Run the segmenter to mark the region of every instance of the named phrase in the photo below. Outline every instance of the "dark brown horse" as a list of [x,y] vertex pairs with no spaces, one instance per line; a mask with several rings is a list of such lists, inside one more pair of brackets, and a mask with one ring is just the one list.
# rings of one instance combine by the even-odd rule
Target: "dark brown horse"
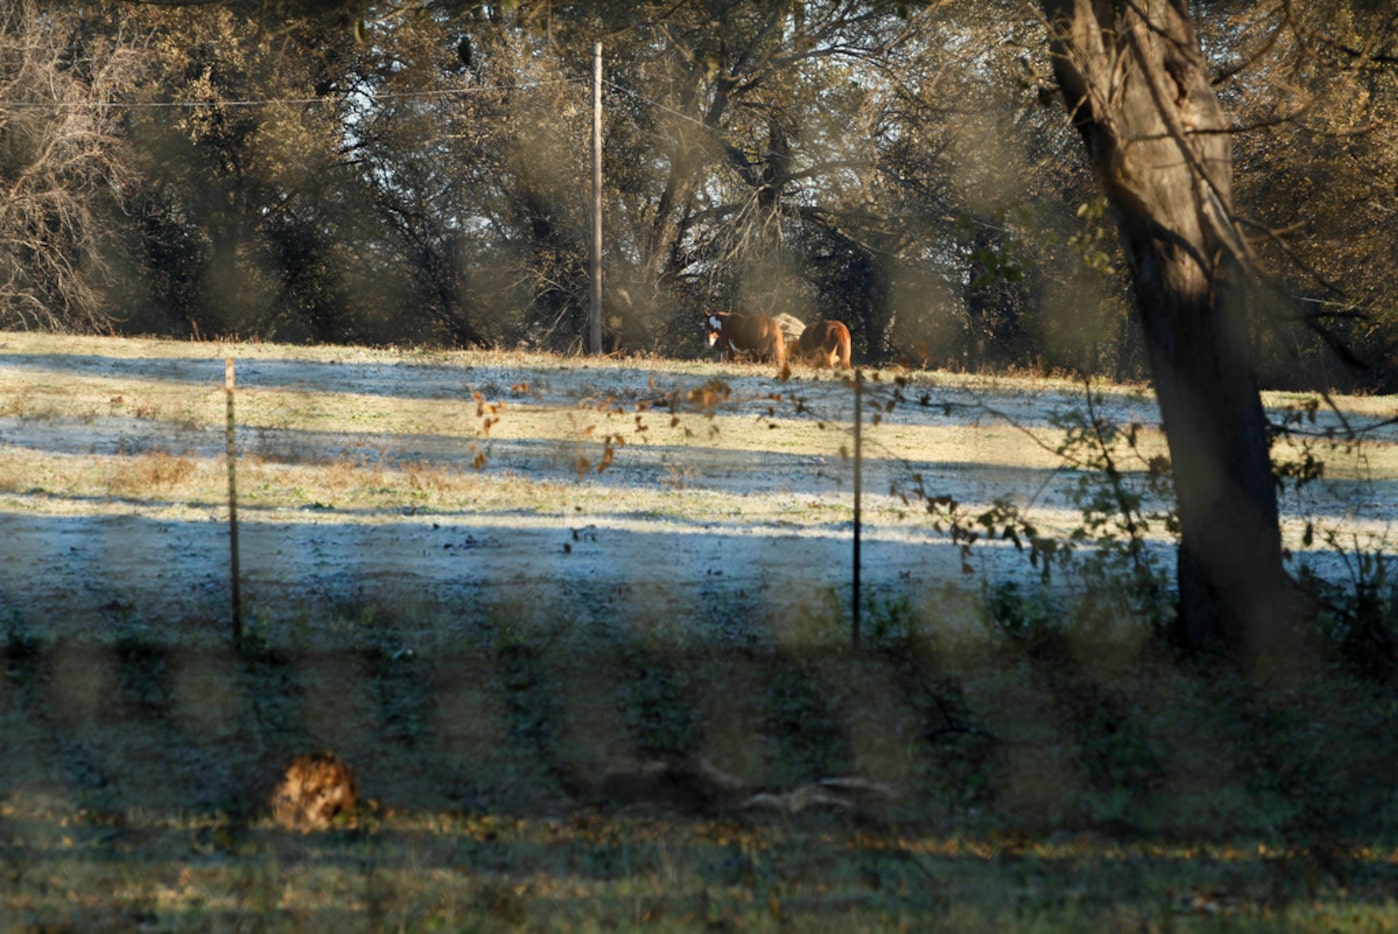
[[818,365],[832,367],[838,366],[843,369],[851,368],[851,335],[846,325],[836,320],[822,320],[809,326],[802,332],[797,345],[797,356],[815,359]]
[[725,312],[710,312],[705,317],[705,325],[709,346],[721,346],[726,360],[732,361],[740,356],[772,361],[780,368],[785,366],[786,358],[785,340],[780,328],[771,316],[763,314],[749,314]]

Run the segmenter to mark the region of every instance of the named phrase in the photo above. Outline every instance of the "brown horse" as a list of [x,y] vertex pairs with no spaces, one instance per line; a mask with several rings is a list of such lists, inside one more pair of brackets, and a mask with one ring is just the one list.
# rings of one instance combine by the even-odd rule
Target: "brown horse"
[[819,366],[835,367],[837,363],[840,368],[849,369],[851,364],[851,335],[846,325],[836,320],[823,320],[810,325],[802,332],[797,345],[797,356],[814,358]]
[[780,368],[785,366],[786,358],[785,340],[778,324],[772,317],[764,314],[749,314],[725,312],[710,312],[705,317],[705,325],[709,346],[721,345],[726,360],[732,361],[739,356],[751,356],[758,361],[771,360]]

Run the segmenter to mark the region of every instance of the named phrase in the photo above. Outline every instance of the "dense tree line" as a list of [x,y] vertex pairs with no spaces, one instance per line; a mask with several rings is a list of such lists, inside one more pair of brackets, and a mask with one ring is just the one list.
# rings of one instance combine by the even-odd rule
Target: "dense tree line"
[[[1063,112],[1043,13],[1022,3],[593,3],[51,4],[20,0],[0,11],[0,321],[6,326],[276,339],[581,348],[588,312],[590,57],[594,40],[605,45],[605,324],[611,350],[694,354],[697,311],[718,305],[849,321],[862,358],[972,368],[1059,367],[1123,377],[1143,377],[1146,357],[1131,316],[1128,267],[1082,146]],[[1392,389],[1398,301],[1393,278],[1398,147],[1390,23],[1340,0],[1305,7],[1223,3],[1201,6],[1196,26],[1235,149],[1237,210],[1274,284],[1248,318],[1266,380]],[[1367,369],[1350,367],[1326,343],[1345,346]]]

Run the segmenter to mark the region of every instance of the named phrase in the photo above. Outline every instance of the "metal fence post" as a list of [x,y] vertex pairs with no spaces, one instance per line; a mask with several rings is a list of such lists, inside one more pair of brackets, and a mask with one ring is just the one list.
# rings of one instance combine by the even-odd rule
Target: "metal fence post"
[[230,545],[232,629],[235,648],[242,648],[242,634],[239,545],[237,511],[234,390],[235,386],[235,366],[233,357],[228,357],[225,361],[226,424],[226,455],[228,475],[229,503],[229,535]]
[[862,524],[861,504],[862,492],[862,370],[856,369],[854,383],[854,481],[853,545],[852,644],[855,649],[859,649],[861,644],[861,546]]

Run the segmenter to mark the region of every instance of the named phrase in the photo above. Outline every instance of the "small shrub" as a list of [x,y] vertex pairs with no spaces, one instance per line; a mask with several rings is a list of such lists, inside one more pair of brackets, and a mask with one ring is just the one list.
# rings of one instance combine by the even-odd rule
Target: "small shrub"
[[306,831],[329,829],[337,818],[353,811],[358,801],[358,788],[353,768],[332,753],[323,751],[296,756],[286,767],[271,796],[270,804],[274,821],[284,829]]
[[920,628],[920,620],[913,608],[910,598],[904,594],[882,598],[875,594],[868,599],[867,614],[868,625],[867,634],[874,643],[884,643],[892,639],[912,640],[917,636]]
[[1385,677],[1393,673],[1398,663],[1398,580],[1391,575],[1393,559],[1377,550],[1345,552],[1332,542],[1332,548],[1343,557],[1351,576],[1346,583],[1339,584],[1323,579],[1303,567],[1302,586],[1315,597],[1317,606],[1316,629],[1323,645],[1337,661],[1367,677]]
[[648,754],[682,754],[692,751],[697,746],[700,730],[697,706],[686,696],[686,674],[666,659],[651,653],[637,653],[627,666],[624,691],[624,716],[631,739],[639,749]]
[[1036,655],[1056,647],[1063,637],[1067,626],[1067,616],[1063,607],[1053,600],[1046,590],[1025,591],[1018,582],[1008,581],[988,589],[985,595],[984,621],[988,630],[994,634],[1008,638],[1022,645],[1032,654]]

